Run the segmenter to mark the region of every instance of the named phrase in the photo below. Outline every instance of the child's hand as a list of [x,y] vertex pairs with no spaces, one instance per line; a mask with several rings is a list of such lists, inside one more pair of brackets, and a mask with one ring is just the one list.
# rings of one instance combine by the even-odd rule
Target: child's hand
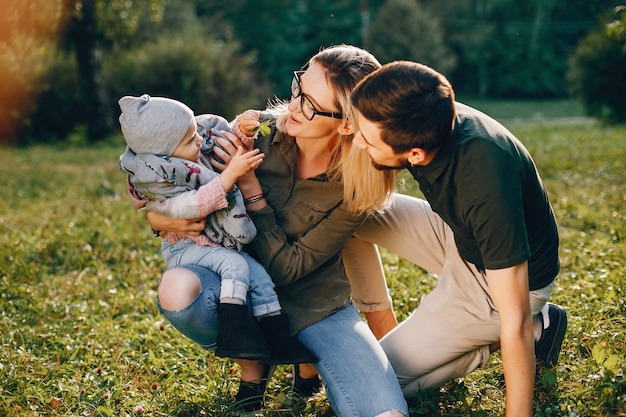
[[237,153],[233,157],[228,166],[227,169],[232,169],[235,174],[239,177],[243,175],[252,170],[256,169],[260,165],[263,160],[265,155],[262,152],[261,154],[259,149],[254,149],[250,151],[244,152],[243,147],[238,147]]
[[256,132],[256,128],[260,125],[259,120],[259,112],[255,110],[247,110],[239,116],[239,128],[242,133],[247,136],[253,136]]
[[225,191],[229,191],[239,178],[249,172],[254,170],[259,167],[264,158],[264,154],[260,153],[259,149],[254,149],[250,151],[244,152],[244,149],[240,146],[238,146],[237,151],[221,174],[220,179]]

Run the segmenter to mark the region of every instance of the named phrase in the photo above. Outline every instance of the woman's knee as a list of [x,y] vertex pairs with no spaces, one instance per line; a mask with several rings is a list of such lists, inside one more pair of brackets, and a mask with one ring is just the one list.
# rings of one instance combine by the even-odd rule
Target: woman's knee
[[191,304],[202,290],[202,285],[200,280],[196,274],[189,270],[182,268],[175,268],[169,270],[164,273],[157,291],[159,302],[162,308],[166,310],[174,311],[183,309]]

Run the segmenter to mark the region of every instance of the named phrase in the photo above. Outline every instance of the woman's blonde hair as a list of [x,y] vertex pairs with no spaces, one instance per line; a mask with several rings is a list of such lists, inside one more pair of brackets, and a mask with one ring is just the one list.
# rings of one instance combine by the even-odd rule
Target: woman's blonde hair
[[[350,211],[356,214],[369,213],[383,209],[387,204],[394,187],[396,175],[394,171],[378,171],[372,164],[369,156],[365,151],[352,145],[353,134],[340,134],[340,141],[332,164],[329,170],[330,180],[343,182],[344,190],[344,199]],[[350,95],[357,83],[371,73],[382,66],[370,52],[356,46],[341,44],[323,49],[311,58],[303,68],[307,68],[315,62],[325,68],[327,80],[335,92],[335,105],[343,115],[342,125],[354,125],[354,117],[350,101]],[[276,128],[282,132],[289,114],[287,109],[288,101],[277,101],[270,104],[267,111],[271,112],[276,119]]]

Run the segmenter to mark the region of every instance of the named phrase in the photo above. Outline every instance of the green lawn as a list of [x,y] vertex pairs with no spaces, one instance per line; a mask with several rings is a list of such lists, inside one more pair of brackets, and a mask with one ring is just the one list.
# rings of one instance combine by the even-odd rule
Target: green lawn
[[[226,416],[229,402],[237,386],[238,370],[230,361],[214,357],[181,336],[160,315],[155,306],[155,290],[164,265],[160,257],[158,239],[154,238],[141,214],[133,212],[125,192],[124,178],[117,168],[117,159],[123,148],[120,137],[110,143],[85,147],[57,146],[20,149],[0,148],[0,172],[3,178],[0,205],[0,416],[99,416],[143,414],[153,416]],[[626,263],[626,127],[603,127],[589,120],[539,120],[532,116],[535,104],[523,112],[512,110],[510,114],[524,114],[532,121],[510,123],[510,129],[529,147],[547,184],[560,227],[562,271],[554,292],[554,301],[565,306],[569,315],[569,329],[558,367],[553,370],[542,369],[537,382],[535,410],[536,416],[626,416],[626,384],[622,373],[626,364],[626,307],[624,302]],[[451,382],[439,390],[426,392],[412,404],[412,416],[501,416],[504,409],[504,388],[499,356],[494,354],[490,365],[462,379]],[[404,318],[436,280],[390,253],[382,251],[398,317]],[[266,416],[332,416],[324,397],[320,396],[294,410],[264,410]],[[269,396],[279,401],[289,386],[289,367],[281,367],[268,387]],[[506,110],[504,104],[494,106],[494,110],[472,103],[490,113]],[[417,193],[409,179],[402,185],[405,193]]]
[[528,120],[537,121],[541,121],[568,118],[585,118],[584,110],[580,102],[566,99],[558,100],[544,100],[540,99],[530,100],[493,100],[470,97],[459,97],[458,100],[482,111],[503,122],[510,123],[527,122]]

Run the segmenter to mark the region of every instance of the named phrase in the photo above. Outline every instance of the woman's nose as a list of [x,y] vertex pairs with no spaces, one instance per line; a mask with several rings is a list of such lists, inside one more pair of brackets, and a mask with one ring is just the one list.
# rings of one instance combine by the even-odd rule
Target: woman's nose
[[300,107],[300,99],[298,98],[294,98],[292,97],[288,105],[288,110],[292,112],[301,110]]

